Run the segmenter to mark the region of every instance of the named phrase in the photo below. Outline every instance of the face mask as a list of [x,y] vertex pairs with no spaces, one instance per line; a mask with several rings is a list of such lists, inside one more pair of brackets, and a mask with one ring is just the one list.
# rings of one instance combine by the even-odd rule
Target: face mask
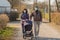
[[24,12],[25,13],[26,13],[25,9]]
[[36,7],[35,10],[38,10]]

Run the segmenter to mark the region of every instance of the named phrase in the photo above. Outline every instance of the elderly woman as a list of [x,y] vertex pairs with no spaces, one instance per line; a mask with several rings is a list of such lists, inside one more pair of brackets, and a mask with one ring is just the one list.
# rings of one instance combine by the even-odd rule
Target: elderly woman
[[[29,20],[29,16],[28,11],[27,9],[24,9],[21,16],[22,22],[22,28],[23,36],[25,32],[24,24],[24,21]],[[24,35],[23,37],[24,39]]]

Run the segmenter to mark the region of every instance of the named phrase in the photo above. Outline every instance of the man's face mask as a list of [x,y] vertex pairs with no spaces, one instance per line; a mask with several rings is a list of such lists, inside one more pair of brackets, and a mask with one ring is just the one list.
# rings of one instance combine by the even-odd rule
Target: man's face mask
[[38,10],[38,8],[35,8],[35,10]]

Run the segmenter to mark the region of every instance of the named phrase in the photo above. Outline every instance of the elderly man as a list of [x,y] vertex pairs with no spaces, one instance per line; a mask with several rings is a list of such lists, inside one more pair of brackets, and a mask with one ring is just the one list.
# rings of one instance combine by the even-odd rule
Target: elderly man
[[37,7],[33,10],[35,11],[30,15],[30,19],[32,19],[33,16],[34,22],[34,36],[37,37],[39,33],[39,30],[40,24],[42,21],[42,15],[38,8]]

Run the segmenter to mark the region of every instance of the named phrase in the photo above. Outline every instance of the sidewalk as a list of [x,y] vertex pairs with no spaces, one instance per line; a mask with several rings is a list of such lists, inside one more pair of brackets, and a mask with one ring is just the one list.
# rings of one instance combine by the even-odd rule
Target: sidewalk
[[52,26],[47,23],[42,23],[40,29],[40,31],[39,36],[42,37],[53,38],[60,38],[60,31],[59,33],[56,29],[52,28],[54,27]]
[[[40,30],[38,40],[60,40],[59,37],[60,39],[60,31],[59,33],[56,29],[52,28],[54,27],[48,24],[50,23],[42,23],[40,27]],[[23,40],[22,36],[23,34],[22,35],[22,30],[21,23],[12,23],[10,24],[9,22],[9,25],[12,25],[16,27],[16,30],[14,30],[14,34],[11,39],[12,40]]]

